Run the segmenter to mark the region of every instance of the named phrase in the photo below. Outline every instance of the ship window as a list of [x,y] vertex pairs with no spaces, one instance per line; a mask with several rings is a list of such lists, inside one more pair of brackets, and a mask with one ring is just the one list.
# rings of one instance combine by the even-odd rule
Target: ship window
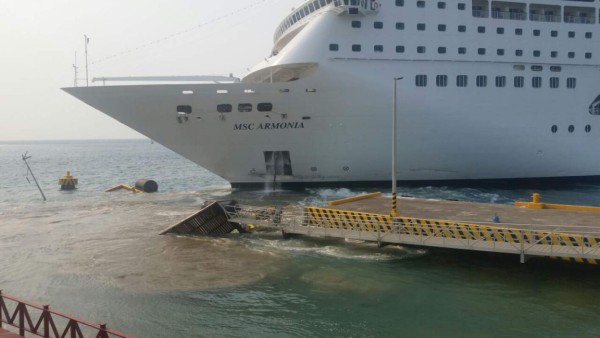
[[382,29],[383,27],[383,22],[376,21],[375,23],[374,21],[374,28],[377,29]]
[[592,32],[586,32],[585,34],[585,38],[587,39],[591,39],[592,37]]
[[437,87],[446,87],[447,85],[447,75],[437,75],[436,78],[436,83]]
[[456,78],[456,83],[457,87],[467,87],[468,81],[467,75],[458,75]]
[[417,1],[417,7],[420,8],[425,8],[425,1],[419,0],[421,1]]
[[438,53],[441,54],[445,54],[446,52],[446,47],[438,47]]
[[400,7],[404,6],[404,0],[396,0],[395,2],[396,6]]
[[532,77],[532,87],[535,88],[541,88],[542,84],[542,78],[540,77]]
[[532,71],[541,71],[543,70],[543,66],[539,65],[532,65],[531,68]]
[[404,53],[405,51],[405,47],[403,46],[399,45],[397,46],[396,47],[396,53]]
[[374,52],[378,52],[379,53],[383,52],[384,47],[382,46],[384,45],[375,45],[374,48]]
[[476,77],[476,83],[477,87],[486,87],[487,85],[487,76],[481,75],[480,75]]
[[558,35],[558,31],[554,30],[552,30],[551,33],[551,37],[557,37]]
[[562,70],[561,66],[551,66],[550,68],[551,72],[560,72]]
[[419,23],[418,25],[417,23],[417,30],[422,31],[424,31],[426,27],[427,26],[423,23]]
[[321,7],[323,7],[327,5],[327,4],[326,0],[319,0]]
[[590,133],[591,131],[591,125],[586,125],[585,127],[585,131],[586,133]]
[[496,86],[497,87],[502,88],[506,86],[506,77],[504,76],[496,76],[495,82]]
[[533,56],[536,57],[540,57],[541,53],[539,50],[534,50],[533,52]]
[[466,6],[465,3],[458,3],[458,7],[457,5],[458,10],[465,10]]
[[504,34],[504,28],[502,27],[498,27],[496,30],[497,34]]
[[423,87],[427,86],[427,75],[416,75],[415,79],[415,83],[417,87]]
[[570,38],[574,38],[575,36],[575,32],[573,31],[569,31],[568,33],[568,37]]
[[514,87],[517,88],[522,88],[524,85],[524,77],[522,76],[515,76],[514,79]]
[[399,30],[404,30],[405,26],[406,25],[402,22],[397,22],[396,25],[396,29]]
[[221,104],[217,105],[217,111],[220,113],[228,113],[232,111],[232,105],[230,104]]
[[520,28],[516,28],[515,31],[515,35],[521,35],[523,34],[523,30]]
[[568,54],[568,58],[574,58],[575,57],[575,53],[573,52],[569,52]]
[[243,104],[238,104],[238,111],[241,112],[252,112],[252,104],[246,103],[241,103]]
[[361,21],[355,20],[351,22],[351,27],[354,28],[361,28]]
[[329,50],[332,51],[338,51],[339,49],[339,45],[337,44],[330,44],[329,46]]
[[466,32],[466,26],[464,25],[459,25],[458,28],[458,32]]
[[504,55],[504,49],[497,49],[497,55],[501,56]]
[[359,44],[353,44],[352,47],[352,51],[355,52],[360,52],[361,50],[361,45]]
[[559,88],[559,78],[557,77],[551,77],[550,80],[550,88],[557,89],[555,88]]
[[421,53],[425,53],[426,49],[425,46],[418,46],[417,48],[417,52],[423,54]]
[[273,104],[271,103],[259,103],[257,106],[257,110],[260,112],[268,112],[272,111],[273,107]]
[[437,4],[437,8],[440,9],[445,9],[446,7],[446,3],[444,2],[438,2]]
[[180,105],[176,107],[176,109],[178,114],[191,114],[192,112],[192,107],[188,105]]
[[513,68],[514,70],[519,71],[523,71],[525,70],[525,66],[523,65],[514,65]]
[[534,29],[533,31],[533,35],[536,36],[540,36],[540,30],[538,29]]
[[567,88],[572,89],[576,88],[576,78],[567,78]]
[[592,57],[592,53],[588,52],[585,53],[585,58],[587,59],[591,59]]
[[444,24],[439,24],[438,27],[438,31],[446,31],[446,25]]
[[557,125],[553,125],[551,128],[552,133],[557,133],[558,129]]
[[569,133],[573,133],[575,129],[574,125],[569,125],[568,129]]
[[477,28],[478,33],[485,33],[485,27],[483,26],[478,26],[478,30]]
[[556,51],[551,51],[551,58],[556,58],[558,56],[558,52]]
[[515,51],[515,56],[521,56],[523,55],[523,51],[519,49],[518,49],[516,50]]
[[484,48],[478,48],[478,54],[481,55],[485,55],[486,53],[486,49]]

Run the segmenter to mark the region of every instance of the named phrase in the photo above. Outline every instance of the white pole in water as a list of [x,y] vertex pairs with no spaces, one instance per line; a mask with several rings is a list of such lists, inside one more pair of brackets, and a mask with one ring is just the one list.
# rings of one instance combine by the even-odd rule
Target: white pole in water
[[397,207],[397,188],[396,165],[396,150],[397,134],[396,130],[397,118],[396,119],[397,111],[397,81],[402,80],[404,77],[393,78],[393,105],[392,126],[393,130],[392,145],[392,205],[391,216],[396,217],[398,216]]
[[31,169],[27,161],[32,156],[27,156],[27,151],[23,156],[22,154],[22,158],[26,165],[29,173],[31,173],[32,178],[33,178],[36,185],[42,196],[44,201],[46,201],[46,198],[40,186]]
[[85,54],[86,72],[86,86],[89,86],[89,81],[88,62],[88,50],[89,38],[84,33],[85,45]]

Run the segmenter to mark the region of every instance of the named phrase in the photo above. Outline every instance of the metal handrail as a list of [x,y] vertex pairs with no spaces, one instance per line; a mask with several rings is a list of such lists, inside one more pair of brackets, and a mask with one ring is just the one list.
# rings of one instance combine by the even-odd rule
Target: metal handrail
[[[130,338],[131,336],[113,329],[109,329],[106,324],[99,324],[80,319],[62,312],[50,309],[50,305],[41,305],[29,302],[24,300],[4,293],[0,289],[0,328],[5,324],[13,327],[19,330],[19,335],[23,336],[27,333],[40,337],[44,337],[61,338],[69,336],[75,338],[84,338],[82,329],[90,329],[95,332],[95,338],[107,338],[111,337]],[[56,317],[67,320],[68,322],[62,331],[58,329],[55,320]],[[30,310],[41,310],[41,314],[35,324],[31,317]],[[7,306],[5,299],[17,304],[13,312],[11,312]]]

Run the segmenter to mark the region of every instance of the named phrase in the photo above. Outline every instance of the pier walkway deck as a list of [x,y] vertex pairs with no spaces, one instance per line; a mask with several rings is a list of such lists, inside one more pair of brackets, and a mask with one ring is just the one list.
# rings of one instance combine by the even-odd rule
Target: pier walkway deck
[[21,336],[16,334],[0,328],[0,338],[19,338],[23,336]]
[[523,264],[528,256],[560,257],[566,260],[572,260],[594,264],[600,259],[600,214],[594,212],[555,210],[538,210],[506,205],[404,198],[398,199],[398,212],[401,217],[390,217],[391,199],[384,197],[375,197],[328,207],[306,207],[302,217],[288,218],[283,228],[284,234],[294,234],[355,239],[369,241],[375,241],[381,244],[392,243],[422,246],[516,254],[520,256],[520,260]]

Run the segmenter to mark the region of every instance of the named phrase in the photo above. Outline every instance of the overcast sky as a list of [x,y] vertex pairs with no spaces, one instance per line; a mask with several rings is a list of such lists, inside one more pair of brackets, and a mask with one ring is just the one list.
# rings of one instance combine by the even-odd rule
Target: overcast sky
[[[302,0],[74,0],[0,0],[0,141],[17,140],[136,138],[143,136],[93,109],[60,90],[73,85],[74,77],[73,65],[76,51],[81,80],[85,78],[84,33],[90,38],[89,50],[90,78],[97,76],[202,75],[227,75],[231,73],[238,77],[243,76],[248,68],[269,55],[275,28],[294,6],[298,6]],[[184,31],[175,37],[140,48],[150,43]]]

